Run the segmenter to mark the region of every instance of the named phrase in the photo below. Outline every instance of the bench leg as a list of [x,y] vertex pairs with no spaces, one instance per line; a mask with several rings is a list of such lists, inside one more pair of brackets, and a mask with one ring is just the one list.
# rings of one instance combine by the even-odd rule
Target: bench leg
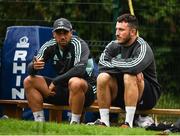
[[20,119],[22,118],[22,108],[18,107],[15,105],[5,105],[4,107],[3,114],[4,114],[10,117]]
[[57,111],[57,116],[56,120],[57,118],[57,123],[61,123],[62,121],[62,111]]
[[53,121],[59,123],[63,122],[62,121],[62,111],[50,110],[49,111],[49,121]]

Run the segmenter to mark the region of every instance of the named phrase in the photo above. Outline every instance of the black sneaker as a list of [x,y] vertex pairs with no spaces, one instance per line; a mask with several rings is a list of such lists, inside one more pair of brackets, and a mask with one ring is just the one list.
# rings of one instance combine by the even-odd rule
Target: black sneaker
[[91,122],[86,124],[87,125],[91,125],[102,126],[106,126],[106,124],[99,119],[98,118],[95,122]]
[[128,122],[123,122],[125,123],[121,124],[120,128],[130,128],[130,126]]

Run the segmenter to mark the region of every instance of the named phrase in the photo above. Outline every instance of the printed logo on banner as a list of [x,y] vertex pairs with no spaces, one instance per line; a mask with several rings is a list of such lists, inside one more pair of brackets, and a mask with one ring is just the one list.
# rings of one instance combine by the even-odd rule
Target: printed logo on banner
[[19,39],[19,44],[18,42],[16,47],[19,48],[28,48],[29,47],[28,38],[27,36],[23,36],[23,37]]
[[[21,86],[22,74],[25,74],[26,70],[26,62],[27,50],[22,49],[25,48],[29,48],[29,44],[28,42],[29,40],[27,36],[24,36],[20,38],[18,43],[16,45],[16,50],[14,55],[13,64],[13,74],[17,75],[16,76],[16,87],[20,87]],[[20,88],[20,90],[15,89],[17,88],[12,88],[12,99],[16,99],[16,97],[19,97],[20,99],[24,99],[25,95],[24,97],[24,88]],[[18,72],[19,70],[19,74]]]

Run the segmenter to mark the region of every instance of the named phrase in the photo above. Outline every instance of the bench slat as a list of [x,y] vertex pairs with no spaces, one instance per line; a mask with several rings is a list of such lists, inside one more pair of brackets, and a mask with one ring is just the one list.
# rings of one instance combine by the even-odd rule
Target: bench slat
[[155,114],[168,115],[180,115],[180,109],[166,109],[154,108],[150,110],[140,111],[136,112],[138,113],[151,114]]
[[[24,108],[29,108],[27,100],[0,100],[0,105],[6,106],[5,107],[4,113],[9,116],[11,117],[15,117],[20,119],[22,115],[23,109]],[[43,103],[43,108],[49,110],[49,119],[50,121],[54,121],[61,122],[62,120],[62,112],[65,110],[70,110],[70,107],[68,106],[62,106],[45,103]],[[169,115],[173,115],[180,116],[180,109],[168,109],[154,108],[150,110],[139,111],[135,112],[141,114],[146,114]],[[99,108],[96,101],[96,103],[89,107],[86,107],[84,110],[84,112],[99,112]],[[117,114],[126,113],[121,108],[117,107],[110,107],[110,112],[113,113],[119,113]]]

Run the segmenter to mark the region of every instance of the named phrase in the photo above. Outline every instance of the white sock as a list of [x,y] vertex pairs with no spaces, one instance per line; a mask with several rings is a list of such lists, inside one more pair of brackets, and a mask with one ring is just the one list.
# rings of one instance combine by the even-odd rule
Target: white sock
[[105,123],[107,125],[105,126],[110,126],[109,115],[109,109],[99,109],[101,121]]
[[71,115],[71,119],[70,124],[74,123],[72,122],[77,122],[79,124],[80,123],[80,119],[81,115],[80,114],[76,114],[72,113]]
[[127,106],[125,107],[126,113],[126,115],[125,122],[129,123],[129,124],[132,129],[133,125],[133,121],[136,109],[136,107],[134,106]]
[[44,122],[45,120],[44,113],[43,109],[42,111],[33,112],[34,120],[38,122]]

